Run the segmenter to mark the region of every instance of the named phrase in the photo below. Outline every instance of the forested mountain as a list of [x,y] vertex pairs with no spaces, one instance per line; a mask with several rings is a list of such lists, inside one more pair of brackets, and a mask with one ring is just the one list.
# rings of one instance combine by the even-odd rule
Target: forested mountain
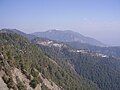
[[[1,89],[2,87],[2,90],[6,90],[10,89],[17,90],[58,90],[97,90],[99,89],[96,84],[89,80],[85,78],[84,78],[73,71],[71,67],[67,65],[65,61],[63,62],[57,62],[43,53],[41,49],[37,46],[31,43],[28,39],[23,36],[10,32],[12,33],[2,32],[4,31],[0,32],[0,83],[2,83],[0,86]],[[62,67],[62,63],[67,66]]]
[[58,43],[51,40],[47,40],[43,41],[40,39],[40,41],[37,37],[37,39],[35,39],[37,45],[41,48],[44,53],[55,60],[59,62],[60,61],[64,61],[68,62],[68,66],[69,64],[80,76],[82,75],[83,77],[88,79],[97,84],[98,87],[102,90],[119,90],[120,88],[120,59],[109,56],[99,53],[94,53],[87,50],[77,49],[72,48],[67,45],[68,44]]
[[50,30],[48,31],[42,32],[38,32],[31,34],[33,35],[44,38],[49,38],[47,39],[55,40],[63,42],[74,42],[74,41],[82,43],[87,43],[92,45],[101,46],[106,46],[102,43],[101,42],[89,37],[86,37],[80,34],[81,33],[74,32],[70,30],[63,31],[57,30]]
[[[26,34],[20,31],[11,29],[2,29],[0,32],[0,84],[1,82],[0,89],[3,90],[7,90],[11,88],[14,90],[119,90],[120,88],[120,64],[119,51],[120,53],[119,47],[103,47],[95,46],[88,44],[79,42],[61,42],[58,40],[52,40],[45,38],[41,38],[31,35]],[[28,37],[33,37],[31,38]]]

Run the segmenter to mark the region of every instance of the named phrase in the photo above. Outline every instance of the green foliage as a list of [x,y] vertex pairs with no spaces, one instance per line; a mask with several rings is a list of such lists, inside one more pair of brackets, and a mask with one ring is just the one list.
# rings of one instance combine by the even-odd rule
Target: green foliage
[[35,78],[32,80],[31,79],[30,85],[33,89],[34,88],[37,86],[38,82]]
[[[39,47],[35,45],[30,43],[27,39],[22,36],[18,35],[19,34],[0,33],[0,45],[3,47],[0,47],[0,49],[3,53],[4,51],[5,60],[10,61],[10,58],[13,64],[14,62],[14,67],[16,67],[22,70],[23,72],[24,70],[28,73],[27,75],[31,74],[35,77],[33,78],[35,79],[31,80],[30,84],[34,89],[38,83],[41,82],[40,77],[37,77],[37,74],[39,73],[34,72],[34,69],[31,73],[31,69],[34,68],[38,70],[38,71],[42,73],[42,74],[45,78],[50,79],[54,82],[59,86],[65,89],[65,90],[69,89],[70,90],[82,90],[80,89],[87,90],[95,90],[97,88],[96,85],[83,78],[78,76],[70,71],[68,67],[67,69],[63,64],[63,67],[60,66],[56,64],[49,58],[43,53]],[[55,56],[57,54],[56,52]]]
[[[59,64],[63,67],[67,66],[68,62],[69,64],[70,62],[71,66],[74,66],[75,71],[81,76],[84,78],[85,78],[95,83],[100,89],[105,90],[119,90],[120,88],[120,59],[115,58],[111,57],[105,58],[104,56],[104,58],[99,56],[95,56],[94,54],[89,53],[85,53],[71,52],[72,49],[68,47],[69,48],[59,48],[61,49],[54,47],[50,47],[42,46],[43,45],[39,46],[44,52],[45,54],[54,59],[58,62],[59,62],[63,64]],[[61,77],[58,72],[56,75],[57,77],[61,78]],[[61,61],[65,62],[66,60],[66,62],[64,65]],[[64,73],[63,76],[65,76]],[[69,85],[71,85],[70,83]]]

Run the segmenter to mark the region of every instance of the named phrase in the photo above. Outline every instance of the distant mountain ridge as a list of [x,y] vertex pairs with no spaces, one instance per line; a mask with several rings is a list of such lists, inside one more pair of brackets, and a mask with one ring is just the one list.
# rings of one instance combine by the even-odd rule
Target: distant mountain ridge
[[27,34],[19,30],[15,29],[11,29],[3,28],[5,29],[1,29],[0,32],[7,33],[15,33],[25,37],[29,40],[31,40],[36,37],[36,36],[29,34]]
[[47,30],[49,31],[41,32],[36,32],[31,34],[34,35],[38,37],[47,38],[53,40],[55,40],[63,42],[75,42],[86,43],[91,45],[100,46],[106,46],[104,44],[99,41],[98,41],[95,39],[88,37],[86,37],[77,32],[76,32],[69,30],[62,31],[60,30]]
[[111,56],[115,57],[120,58],[120,46],[117,46],[113,47],[115,46],[103,47],[97,46],[86,44],[81,43],[77,42],[67,42],[67,44],[73,48],[79,49],[88,50],[92,52],[96,52],[108,55],[109,56]]

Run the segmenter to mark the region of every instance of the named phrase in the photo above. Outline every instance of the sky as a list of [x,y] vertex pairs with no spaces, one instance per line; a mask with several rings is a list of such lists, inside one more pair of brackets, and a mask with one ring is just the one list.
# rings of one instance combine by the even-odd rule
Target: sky
[[88,36],[96,39],[108,45],[118,46],[119,45],[120,47],[120,0],[0,0],[0,29],[5,28],[18,29],[27,33],[37,32],[40,31],[44,31],[52,29],[67,30],[72,30],[80,33],[86,36]]

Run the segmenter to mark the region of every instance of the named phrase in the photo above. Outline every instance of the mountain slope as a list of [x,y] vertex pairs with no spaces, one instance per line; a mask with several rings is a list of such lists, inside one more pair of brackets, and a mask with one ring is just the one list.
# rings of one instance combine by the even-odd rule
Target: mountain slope
[[[87,51],[88,50],[74,49],[72,48],[67,45],[64,45],[64,43],[58,43],[53,41],[54,42],[48,40],[42,41],[38,39],[34,41],[36,42],[36,44],[42,49],[44,53],[55,60],[59,62],[60,61],[64,61],[68,62],[68,63],[80,76],[82,75],[83,77],[88,79],[92,81],[97,84],[100,89],[103,90],[119,90],[120,88],[120,59],[115,58],[104,55],[103,55],[100,53],[95,53]],[[56,43],[62,47],[55,46]],[[47,42],[51,42],[52,43],[47,43]],[[43,42],[45,43],[42,43]]]
[[[53,59],[51,59],[44,54],[36,45],[32,44],[24,37],[15,33],[12,33],[0,32],[0,57],[0,72],[4,71],[4,75],[1,76],[1,77],[7,85],[8,88],[11,88],[15,90],[18,88],[20,90],[26,90],[26,87],[36,88],[41,86],[42,90],[48,90],[44,88],[52,89],[50,87],[56,86],[57,85],[60,89],[67,90],[89,90],[94,90],[98,89],[96,85],[88,80],[83,78],[80,76],[78,76],[70,70],[64,67],[59,66]],[[16,71],[20,73],[19,76],[15,73]],[[21,74],[22,78],[25,76],[24,80],[19,77]],[[19,82],[15,83],[16,81],[20,81]],[[27,82],[26,80],[27,78]],[[50,84],[51,82],[51,86]],[[14,76],[16,77],[13,77]]]
[[38,32],[31,34],[39,37],[47,38],[53,40],[55,40],[63,42],[71,42],[76,41],[82,43],[87,43],[93,45],[99,46],[103,46],[105,45],[101,43],[101,42],[89,37],[86,37],[82,35],[79,33],[68,30],[64,31],[56,30],[49,30],[51,31],[42,32]]

